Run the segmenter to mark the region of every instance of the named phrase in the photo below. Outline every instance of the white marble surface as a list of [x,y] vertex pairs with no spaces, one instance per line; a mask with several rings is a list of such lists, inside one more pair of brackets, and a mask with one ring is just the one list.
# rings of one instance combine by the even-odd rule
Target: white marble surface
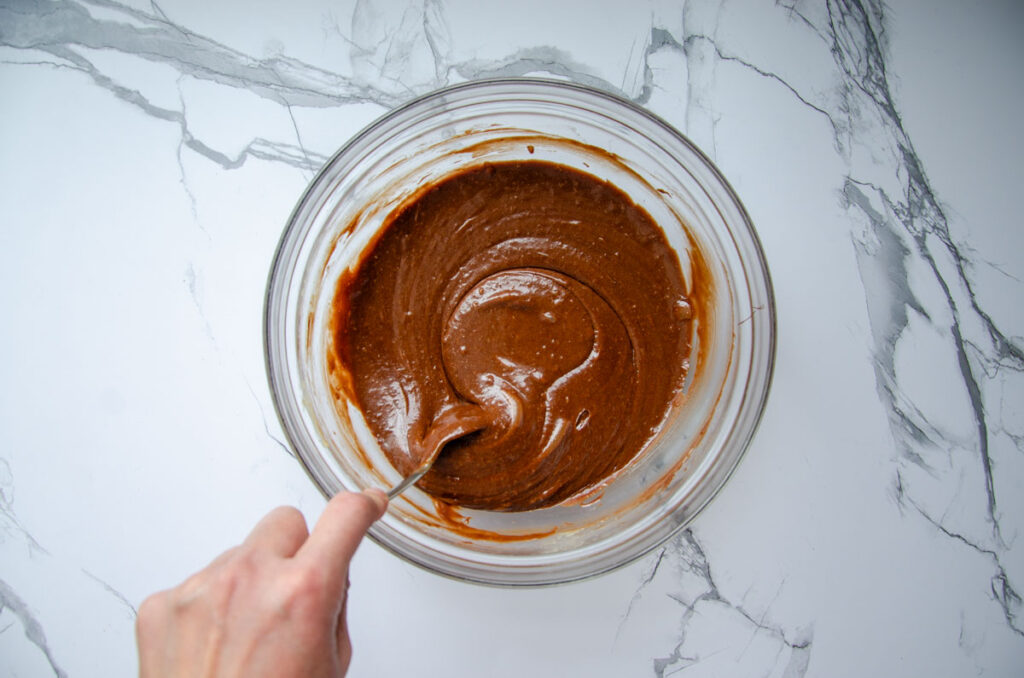
[[545,590],[502,590],[459,584],[416,569],[368,543],[355,560],[350,615],[356,651],[351,676],[1019,676],[1024,668],[1024,232],[1019,217],[1024,10],[1018,2],[694,1],[681,2],[482,2],[478,0],[242,2],[73,0],[0,0],[0,676],[130,676],[136,669],[132,618],[145,595],[176,583],[243,536],[259,516],[279,503],[297,504],[314,521],[325,503],[283,444],[266,383],[261,346],[261,309],[266,272],[288,213],[319,165],[361,127],[410,96],[469,78],[529,74],[569,78],[623,94],[674,123],[714,159],[744,199],[763,240],[778,296],[779,347],[773,392],[759,433],[734,478],[695,523],[665,547],[630,567],[585,583]]

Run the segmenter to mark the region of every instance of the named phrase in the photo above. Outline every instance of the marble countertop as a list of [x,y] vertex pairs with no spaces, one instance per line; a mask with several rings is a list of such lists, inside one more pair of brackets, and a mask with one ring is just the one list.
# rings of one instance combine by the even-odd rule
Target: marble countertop
[[359,129],[404,100],[444,85],[482,77],[532,75],[570,79],[626,96],[676,125],[715,161],[742,197],[762,238],[777,293],[779,341],[773,390],[758,434],[731,482],[688,529],[640,562],[587,582],[540,590],[493,589],[454,582],[417,569],[368,542],[354,560],[349,617],[356,651],[351,676],[1014,676],[1024,667],[1024,234],[1014,201],[1022,191],[1024,14],[1018,3],[804,1],[552,2],[485,3],[467,0],[254,3],[169,0],[0,0],[0,318],[0,676],[121,676],[136,671],[133,625],[136,607],[149,593],[175,584],[244,536],[259,517],[279,503],[296,505],[314,522],[325,503],[283,442],[264,374],[261,316],[266,273],[289,212],[320,165]]

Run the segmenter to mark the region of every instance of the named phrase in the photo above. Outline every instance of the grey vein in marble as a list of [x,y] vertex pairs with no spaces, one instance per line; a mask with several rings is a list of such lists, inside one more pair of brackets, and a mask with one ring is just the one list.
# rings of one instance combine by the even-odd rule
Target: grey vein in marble
[[[687,125],[708,125],[708,149],[714,155],[714,112],[710,104],[716,62],[734,63],[778,84],[803,105],[828,118],[837,150],[851,165],[840,192],[847,208],[867,221],[875,244],[852,235],[866,296],[873,337],[877,391],[888,410],[890,427],[906,462],[928,469],[941,483],[944,472],[928,461],[943,441],[937,425],[901,389],[895,354],[897,345],[908,336],[910,312],[932,322],[949,314],[948,348],[955,360],[975,425],[976,454],[985,500],[979,512],[990,526],[990,534],[964,534],[947,526],[919,497],[914,485],[896,467],[894,499],[945,538],[971,549],[993,564],[992,592],[1011,629],[1020,635],[1021,598],[1001,558],[1013,545],[1005,538],[994,479],[992,432],[1000,428],[986,404],[994,374],[1024,372],[1024,349],[1003,332],[975,294],[970,275],[972,263],[951,235],[947,218],[906,132],[890,90],[885,57],[885,8],[882,3],[835,0],[820,4],[796,1],[777,5],[792,21],[820,38],[824,56],[835,63],[838,100],[822,100],[793,86],[785,76],[739,56],[708,30],[680,31],[653,22],[643,55],[642,82],[635,93],[616,86],[554,46],[534,46],[520,49],[501,59],[454,61],[442,2],[429,0],[403,31],[367,44],[353,44],[353,62],[380,77],[376,86],[366,78],[340,75],[282,56],[259,60],[173,23],[155,2],[151,14],[107,0],[42,2],[0,2],[0,45],[50,54],[50,67],[74,69],[148,116],[178,125],[184,147],[227,169],[239,168],[249,157],[283,163],[312,173],[328,156],[306,148],[292,108],[372,103],[389,108],[417,93],[461,79],[541,73],[562,77],[648,102],[659,84],[648,60],[663,49],[683,54],[687,61]],[[180,111],[162,107],[108,76],[80,52],[82,48],[110,50],[169,65],[183,75],[254,93],[287,108],[297,143],[255,138],[238,155],[230,155],[193,136],[182,99]],[[695,610],[702,605],[724,605],[760,633],[770,634],[791,651],[784,675],[797,677],[806,671],[811,649],[811,635],[794,639],[724,599],[712,577],[707,555],[689,530],[660,554],[639,589],[648,586],[668,562],[700,584],[696,595],[681,589],[672,594],[681,606],[684,635],[672,651],[654,663],[655,674],[665,676],[698,660],[685,654],[686,628],[697,621]],[[897,167],[882,181],[862,173],[855,154],[875,136],[885,139],[882,150],[898,159]],[[420,39],[433,60],[432,74],[415,83],[405,83],[402,69]],[[915,293],[909,268],[923,264],[943,293],[939,307]],[[122,14],[125,21],[101,21],[90,16],[85,4]],[[374,11],[373,2],[359,2],[353,22]],[[683,13],[687,18],[694,7],[717,9],[717,3],[688,3]],[[1019,452],[1022,440],[1011,436]],[[690,115],[705,115],[703,124]]]
[[1010,585],[1009,576],[1001,561],[1000,554],[994,550],[985,548],[971,541],[964,536],[949,529],[923,509],[911,498],[905,495],[902,485],[902,480],[898,472],[897,477],[897,493],[900,506],[910,506],[925,520],[946,536],[985,556],[991,560],[995,569],[991,582],[991,592],[994,599],[1001,605],[1007,624],[1019,635],[1024,635],[1024,631],[1018,623],[1018,614],[1022,606],[1021,596]]
[[[23,628],[26,640],[42,654],[56,676],[62,678],[68,675],[57,657],[61,656],[60,647],[51,645],[45,632],[44,620],[55,614],[65,615],[66,611],[60,608],[59,600],[71,590],[80,591],[83,584],[99,596],[95,600],[112,601],[115,609],[126,609],[131,619],[136,617],[136,609],[123,593],[109,583],[81,568],[70,566],[51,555],[22,525],[15,514],[13,504],[14,480],[7,461],[0,457],[0,544],[4,545],[4,557],[0,562],[0,612],[7,610],[13,614]],[[16,586],[13,582],[20,577],[39,577],[41,586]],[[20,583],[31,582],[31,578]]]
[[[949,327],[949,349],[955,359],[976,427],[977,460],[983,481],[986,501],[981,513],[991,527],[991,549],[976,545],[984,536],[968,539],[941,527],[943,522],[915,503],[914,510],[946,537],[956,538],[994,560],[993,598],[999,603],[1010,628],[1019,635],[1021,599],[998,554],[1010,548],[1004,540],[993,475],[990,414],[985,407],[985,383],[1002,370],[1024,373],[1024,348],[1006,336],[975,295],[969,273],[972,263],[951,236],[947,216],[935,195],[903,124],[889,88],[885,55],[885,9],[883,3],[834,0],[821,6],[803,2],[778,5],[820,39],[836,64],[838,102],[816,101],[789,83],[785,77],[724,50],[714,35],[688,31],[683,40],[689,58],[700,43],[708,45],[717,59],[737,64],[780,84],[804,106],[826,117],[833,131],[835,147],[852,167],[842,189],[842,202],[867,218],[881,244],[869,247],[854,234],[853,240],[865,289],[873,333],[877,389],[889,414],[891,428],[906,460],[928,468],[933,475],[941,473],[928,463],[929,449],[943,446],[941,433],[916,404],[901,392],[895,350],[908,331],[908,311],[916,312],[929,321],[949,313],[954,320]],[[856,176],[859,170],[853,158],[859,145],[869,146],[875,135],[885,139],[885,148],[898,160],[889,181],[901,191],[899,196]],[[914,294],[907,263],[911,257],[921,261],[943,293],[942,308],[929,307]],[[900,503],[916,491],[902,483],[896,496]],[[876,194],[884,209],[874,207],[868,194]],[[706,97],[699,89],[689,96]],[[1022,441],[1013,438],[1019,452]],[[882,122],[873,125],[873,114]]]
[[[992,557],[997,571],[993,579],[993,591],[1010,627],[1019,635],[1024,635],[1016,621],[1022,603],[997,555],[1010,547],[1004,541],[993,478],[990,415],[985,406],[984,380],[1001,369],[1024,373],[1024,350],[1001,331],[976,295],[967,269],[971,262],[951,236],[947,215],[936,197],[897,110],[889,86],[884,51],[884,6],[879,2],[828,2],[828,33],[834,37],[832,53],[847,83],[846,95],[862,106],[873,105],[880,115],[892,149],[901,161],[895,173],[903,194],[895,198],[879,187],[874,190],[886,209],[885,214],[868,207],[863,184],[851,176],[843,191],[851,206],[863,210],[880,238],[888,241],[882,261],[890,265],[883,270],[878,259],[867,256],[863,243],[855,240],[863,280],[879,293],[867,296],[869,306],[881,306],[883,310],[872,314],[876,338],[875,359],[878,390],[889,409],[893,431],[912,463],[924,463],[927,453],[921,446],[937,444],[928,433],[935,425],[915,409],[904,408],[896,394],[899,381],[894,359],[895,347],[908,329],[907,310],[915,311],[929,321],[950,314],[949,349],[955,356],[976,427],[977,463],[981,466],[986,502],[983,515],[991,526],[991,548],[983,549],[973,543],[986,535],[976,535],[973,540],[951,532],[913,500],[914,488],[901,484],[898,500],[906,500],[928,521],[948,537],[957,539]],[[942,308],[929,308],[913,293],[911,281],[901,260],[915,256],[923,260],[942,292]]]
[[751,630],[747,645],[738,651],[741,657],[757,635],[762,635],[779,645],[774,662],[786,662],[780,667],[784,678],[798,678],[805,675],[810,659],[813,641],[813,627],[808,627],[795,633],[786,631],[783,627],[770,621],[768,607],[759,615],[753,614],[742,605],[731,600],[722,593],[716,581],[707,555],[692,529],[686,529],[661,549],[641,582],[620,623],[620,633],[623,624],[627,623],[635,603],[647,587],[652,586],[663,571],[667,570],[665,586],[670,590],[665,594],[683,608],[679,619],[682,631],[677,643],[666,655],[652,659],[653,675],[662,678],[677,673],[711,656],[688,644],[688,628],[696,621],[707,606],[717,607]]
[[13,507],[14,482],[9,463],[0,456],[0,518],[2,522],[0,526],[4,534],[24,542],[30,554],[40,553],[49,554],[20,523],[15,516]]
[[138,91],[122,85],[104,73],[80,52],[78,48],[112,50],[171,65],[185,75],[234,87],[242,87],[282,105],[332,106],[373,97],[358,98],[355,93],[345,93],[337,78],[319,70],[282,59],[254,60],[217,43],[170,24],[165,20],[116,3],[98,0],[89,4],[114,9],[143,23],[145,30],[124,23],[94,19],[83,5],[65,0],[49,3],[33,0],[0,4],[0,46],[45,52],[59,59],[51,66],[77,70],[89,76],[97,85],[152,117],[179,125],[183,145],[227,170],[241,167],[249,157],[284,163],[308,171],[316,171],[327,157],[311,153],[299,145],[259,138],[254,139],[233,158],[192,135],[184,109],[174,110],[155,105]]
[[245,383],[259,411],[265,434],[275,445],[292,458],[296,458],[295,452],[283,441],[277,436],[273,434],[269,425],[266,411],[255,390],[250,382],[246,378]]
[[[8,1],[0,3],[0,46],[45,52],[57,58],[52,67],[75,69],[89,76],[97,85],[150,116],[178,125],[184,146],[226,169],[240,168],[249,157],[285,163],[308,172],[316,171],[327,159],[331,148],[317,153],[304,145],[291,108],[297,106],[319,108],[366,102],[390,108],[419,93],[451,83],[452,73],[464,79],[521,75],[540,72],[628,95],[555,47],[540,46],[521,49],[498,61],[467,60],[452,63],[440,37],[447,32],[441,3],[427,3],[423,25],[413,27],[424,31],[434,59],[434,78],[415,87],[405,87],[395,78],[391,89],[364,83],[360,78],[340,75],[284,56],[257,59],[169,21],[157,4],[151,14],[108,0],[60,0],[50,3],[39,0]],[[140,92],[116,82],[81,53],[82,49],[110,50],[170,66],[183,75],[250,92],[285,107],[292,120],[297,143],[255,138],[235,157],[217,150],[191,132],[184,107],[177,111],[153,104]],[[381,38],[386,53],[376,75],[400,73],[399,66],[409,60],[407,41],[400,32]],[[124,21],[99,20],[90,15],[86,6],[101,7],[124,16]],[[374,12],[373,3],[359,2],[353,22],[359,22],[359,12]],[[368,49],[353,45],[353,61],[365,60]],[[656,47],[667,42],[660,31]]]
[[57,678],[66,678],[67,674],[58,664],[52,653],[47,641],[43,628],[29,607],[6,582],[0,579],[0,610],[7,609],[11,611],[23,625],[25,637],[36,646],[45,657]]
[[[167,63],[193,77],[232,87],[243,87],[274,102],[305,106],[320,107],[365,101],[379,101],[391,105],[399,102],[379,90],[355,85],[351,80],[286,57],[256,59],[166,20],[166,14],[150,14],[109,0],[89,0],[81,3],[68,0],[45,2],[41,0],[21,0],[0,5],[3,10],[2,44],[14,47],[47,51],[63,46],[113,50],[157,62]],[[86,5],[106,8],[123,15],[124,21],[105,21],[92,18]]]
[[[40,650],[58,678],[63,678],[67,675],[58,664],[49,646],[43,627],[29,606],[5,580],[0,576],[0,611],[6,609],[12,612],[22,625],[26,639]],[[0,544],[10,538],[15,538],[24,543],[30,556],[37,553],[46,554],[45,550],[38,543],[21,525],[14,516],[13,507],[13,479],[8,462],[0,457],[0,530],[7,538],[0,536]]]

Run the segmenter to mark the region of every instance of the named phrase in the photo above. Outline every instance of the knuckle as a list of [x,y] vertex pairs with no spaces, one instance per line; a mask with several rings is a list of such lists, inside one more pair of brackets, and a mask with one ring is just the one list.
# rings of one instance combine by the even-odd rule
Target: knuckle
[[290,593],[293,598],[300,599],[319,599],[325,589],[326,579],[319,568],[313,567],[303,567],[297,569],[292,575],[290,586]]
[[168,592],[168,606],[174,611],[179,612],[200,596],[208,586],[211,577],[209,573],[204,570],[192,575],[177,587]]
[[327,609],[328,604],[327,589],[327,578],[319,568],[311,567],[301,567],[291,571],[284,580],[281,590],[281,602],[279,607],[284,615],[299,619],[319,619],[321,611]]
[[225,574],[237,578],[243,578],[251,576],[261,569],[264,559],[264,555],[258,550],[254,548],[241,548],[230,561],[228,561],[222,569]]
[[136,618],[136,626],[140,633],[152,628],[160,623],[161,619],[166,615],[168,594],[162,591],[145,598],[138,608]]
[[259,567],[258,553],[251,550],[242,550],[236,556],[219,568],[212,574],[209,589],[222,594],[227,593],[229,594],[235,590],[244,586],[254,578]]

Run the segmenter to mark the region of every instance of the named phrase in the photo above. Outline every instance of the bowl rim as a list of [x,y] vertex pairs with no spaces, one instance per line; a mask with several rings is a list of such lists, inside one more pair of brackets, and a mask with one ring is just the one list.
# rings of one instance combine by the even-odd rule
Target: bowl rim
[[[295,232],[301,225],[296,221],[309,203],[324,177],[338,161],[383,127],[410,111],[453,94],[498,87],[532,87],[552,91],[567,91],[604,100],[613,106],[623,106],[659,128],[694,154],[739,211],[744,235],[749,238],[754,270],[761,272],[765,304],[762,315],[767,315],[768,325],[759,341],[767,342],[764,358],[763,383],[757,398],[748,405],[753,416],[745,435],[734,442],[740,449],[728,466],[719,469],[720,477],[700,501],[692,504],[690,514],[659,539],[644,545],[628,557],[592,570],[565,577],[532,581],[478,577],[465,572],[457,574],[433,566],[397,549],[370,530],[366,535],[378,546],[419,568],[452,580],[500,588],[535,588],[561,585],[591,579],[622,568],[643,558],[681,533],[719,493],[745,457],[763,418],[774,378],[777,344],[777,315],[773,282],[762,243],[748,212],[735,190],[713,161],[688,137],[659,116],[633,101],[614,93],[572,81],[537,77],[498,77],[473,80],[446,86],[416,96],[384,113],[358,131],[334,152],[309,182],[291,212],[275,248],[264,291],[263,318],[263,341],[264,363],[274,410],[291,452],[309,478],[328,501],[332,496],[307,462],[288,423],[280,393],[287,375],[279,374],[274,365],[274,323],[286,298],[279,298],[277,286]],[[752,386],[748,378],[743,384],[744,400]]]

